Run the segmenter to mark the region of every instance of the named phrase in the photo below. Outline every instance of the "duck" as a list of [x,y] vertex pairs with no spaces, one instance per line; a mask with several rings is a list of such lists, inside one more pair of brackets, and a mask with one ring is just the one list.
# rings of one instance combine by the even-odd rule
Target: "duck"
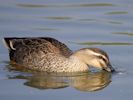
[[44,72],[86,72],[90,70],[90,67],[93,67],[110,72],[113,72],[114,70],[114,69],[111,64],[109,58],[107,54],[104,50],[97,48],[82,48],[78,50],[74,51],[73,51],[70,49],[63,43],[54,38],[50,37],[6,37],[2,39],[6,47],[8,48],[10,61],[20,66],[28,69],[33,70]]

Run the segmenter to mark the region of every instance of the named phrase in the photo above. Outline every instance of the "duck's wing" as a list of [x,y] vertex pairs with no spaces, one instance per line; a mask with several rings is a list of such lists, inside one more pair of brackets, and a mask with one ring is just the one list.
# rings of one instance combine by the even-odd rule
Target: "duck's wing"
[[45,37],[41,37],[41,39],[43,39],[49,42],[57,48],[58,48],[62,55],[67,56],[65,57],[69,57],[72,53],[72,50],[71,50],[63,43],[53,38],[47,37],[43,38]]
[[46,54],[49,53],[58,53],[66,57],[69,57],[72,53],[72,51],[63,43],[62,43],[55,39],[54,38],[46,37],[30,38],[32,37],[28,38],[24,38],[8,37],[10,38],[6,37],[8,38],[4,38],[4,42],[7,48],[9,49],[10,53],[10,58],[12,58],[12,56],[13,56],[15,52],[21,51],[26,52],[25,50],[30,49],[32,49],[29,51],[33,51],[31,50],[38,52],[36,51],[40,51],[40,50],[46,53]]

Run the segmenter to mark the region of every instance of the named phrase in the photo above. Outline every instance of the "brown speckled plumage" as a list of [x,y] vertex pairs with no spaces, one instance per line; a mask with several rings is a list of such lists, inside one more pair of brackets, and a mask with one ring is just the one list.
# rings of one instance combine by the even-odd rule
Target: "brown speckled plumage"
[[[4,38],[4,43],[5,41],[7,48],[8,46],[9,52],[10,60],[18,64],[18,65],[26,67],[26,68],[40,71],[53,72],[71,72],[88,71],[88,61],[86,60],[90,60],[90,66],[91,64],[91,63],[95,65],[91,58],[91,55],[88,59],[85,53],[89,52],[88,53],[87,55],[92,52],[98,53],[104,56],[104,57],[108,63],[109,63],[107,54],[102,50],[94,48],[87,48],[84,50],[82,49],[74,53],[64,44],[53,38],[47,37],[39,37],[37,38]],[[84,56],[81,55],[83,54]],[[94,58],[96,58],[95,56]],[[98,66],[100,66],[99,64]],[[79,52],[80,51],[82,52]]]

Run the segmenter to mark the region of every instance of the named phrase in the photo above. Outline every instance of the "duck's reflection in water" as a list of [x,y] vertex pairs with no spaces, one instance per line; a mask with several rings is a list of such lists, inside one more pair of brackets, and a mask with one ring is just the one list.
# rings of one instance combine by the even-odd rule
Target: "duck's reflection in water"
[[64,74],[55,74],[51,73],[53,74],[47,73],[33,73],[29,76],[30,75],[25,75],[25,73],[11,77],[9,78],[17,79],[15,78],[20,79],[24,79],[28,80],[24,83],[24,85],[40,89],[58,89],[67,87],[71,87],[81,91],[97,91],[102,89],[109,85],[109,84],[111,81],[111,73],[109,73],[105,71],[101,71],[99,72],[95,72],[81,73],[75,74],[71,73],[70,75],[70,73]]
[[76,89],[82,91],[97,91],[102,89],[109,85],[109,84],[111,81],[111,73],[110,73],[103,71],[102,72],[88,73],[90,74],[86,75],[75,78],[73,82],[71,82],[71,86],[72,86]]

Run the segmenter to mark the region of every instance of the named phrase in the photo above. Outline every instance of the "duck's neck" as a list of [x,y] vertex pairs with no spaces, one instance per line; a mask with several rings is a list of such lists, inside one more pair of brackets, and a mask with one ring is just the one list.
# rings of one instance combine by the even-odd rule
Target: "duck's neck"
[[86,65],[88,64],[86,64],[80,60],[77,56],[73,55],[71,55],[68,59],[68,67],[71,67],[67,69],[70,69],[70,72],[84,72],[89,70],[89,67]]

